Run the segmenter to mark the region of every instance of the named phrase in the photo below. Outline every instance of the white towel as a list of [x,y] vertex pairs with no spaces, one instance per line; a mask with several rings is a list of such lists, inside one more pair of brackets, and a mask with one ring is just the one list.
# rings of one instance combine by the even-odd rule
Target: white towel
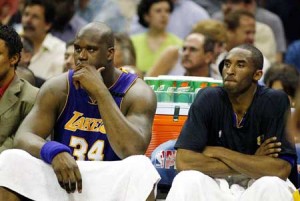
[[145,200],[161,178],[147,157],[141,155],[129,157],[123,160],[110,162],[106,161],[77,161],[82,177],[82,193],[77,192],[68,194],[65,190],[60,187],[52,167],[41,160],[34,157],[22,150],[13,149],[4,151],[0,155],[0,185],[10,189],[30,199],[38,201],[114,201],[141,201]]

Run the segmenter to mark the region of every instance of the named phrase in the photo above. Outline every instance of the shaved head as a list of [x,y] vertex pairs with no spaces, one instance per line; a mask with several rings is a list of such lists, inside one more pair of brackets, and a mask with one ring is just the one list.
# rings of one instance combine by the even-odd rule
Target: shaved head
[[95,21],[97,22],[92,22],[83,27],[79,32],[78,32],[76,37],[79,37],[86,34],[93,34],[95,38],[96,41],[100,40],[100,41],[105,43],[109,49],[109,47],[114,47],[114,35],[110,27],[104,23]]

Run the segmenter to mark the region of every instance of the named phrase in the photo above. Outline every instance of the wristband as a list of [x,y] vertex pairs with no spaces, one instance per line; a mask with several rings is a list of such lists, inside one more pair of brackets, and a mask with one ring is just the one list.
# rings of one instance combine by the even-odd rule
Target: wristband
[[54,141],[48,141],[50,142],[46,142],[42,147],[40,153],[41,159],[45,162],[49,164],[51,164],[54,157],[58,154],[62,152],[67,152],[71,154],[71,149],[67,146],[58,142]]

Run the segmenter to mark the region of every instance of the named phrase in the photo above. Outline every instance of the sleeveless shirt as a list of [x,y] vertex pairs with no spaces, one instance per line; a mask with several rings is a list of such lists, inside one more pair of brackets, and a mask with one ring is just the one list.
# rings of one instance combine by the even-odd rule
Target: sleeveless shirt
[[[99,111],[97,103],[91,99],[87,92],[83,89],[76,89],[73,83],[72,77],[75,71],[70,70],[68,74],[68,95],[66,103],[56,123],[54,130],[54,140],[70,147],[73,155],[76,160],[100,160],[109,161],[120,160],[112,148],[108,140],[106,130]],[[137,76],[126,72],[122,72],[118,79],[109,89],[110,92],[119,108],[121,107],[121,103],[127,91],[133,84],[137,78]],[[105,106],[99,106],[104,108]]]

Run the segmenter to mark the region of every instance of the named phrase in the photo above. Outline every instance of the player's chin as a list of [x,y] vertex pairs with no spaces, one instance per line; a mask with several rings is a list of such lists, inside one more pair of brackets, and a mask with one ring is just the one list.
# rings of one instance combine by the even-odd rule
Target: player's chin
[[227,92],[231,93],[235,93],[237,90],[237,89],[236,85],[231,83],[230,84],[226,83],[228,84],[224,83],[223,86],[223,87]]

